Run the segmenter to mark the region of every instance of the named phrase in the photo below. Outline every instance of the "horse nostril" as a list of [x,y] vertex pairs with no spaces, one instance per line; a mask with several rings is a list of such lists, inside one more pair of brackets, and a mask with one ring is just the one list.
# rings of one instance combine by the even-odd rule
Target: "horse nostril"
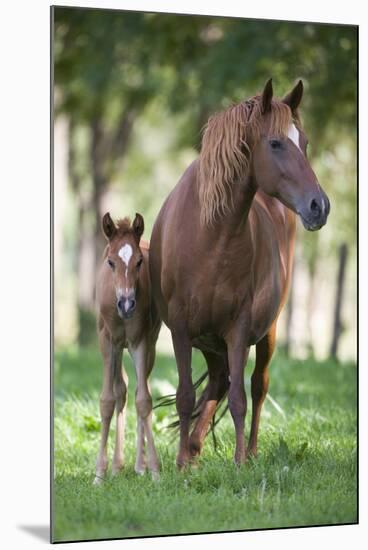
[[321,208],[317,201],[314,199],[313,198],[310,204],[310,207],[311,211],[314,216],[319,216],[321,212]]
[[119,310],[123,311],[123,300],[121,299],[119,299],[117,303],[117,306]]
[[130,306],[130,310],[131,310],[135,309],[136,303],[137,302],[133,299],[132,298]]

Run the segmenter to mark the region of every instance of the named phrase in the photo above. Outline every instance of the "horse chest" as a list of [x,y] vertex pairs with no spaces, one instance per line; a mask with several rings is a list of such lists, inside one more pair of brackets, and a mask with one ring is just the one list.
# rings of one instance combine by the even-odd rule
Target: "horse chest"
[[[226,276],[226,272],[219,273],[214,277],[208,276],[205,285],[203,280],[196,281],[192,277],[192,283],[187,290],[188,299],[184,305],[174,307],[175,317],[185,319],[188,331],[192,338],[198,338],[204,335],[212,334],[221,337],[240,319],[247,324],[249,328],[250,340],[254,343],[263,337],[278,314],[283,294],[283,282],[278,269],[269,269],[263,273],[258,272],[257,277],[252,271],[242,272],[237,280],[233,278]],[[174,317],[169,324],[175,324]]]

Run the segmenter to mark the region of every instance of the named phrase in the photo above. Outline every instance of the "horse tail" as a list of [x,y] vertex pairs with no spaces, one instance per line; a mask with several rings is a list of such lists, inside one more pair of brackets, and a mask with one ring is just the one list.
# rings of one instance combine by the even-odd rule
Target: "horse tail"
[[[176,395],[175,393],[159,397],[156,404],[153,408],[154,409],[162,407],[172,406],[175,405],[176,401]],[[207,371],[203,373],[193,385],[195,390],[196,391],[207,377],[208,377],[208,373]],[[194,408],[193,415],[195,411],[197,406],[198,400]],[[168,426],[171,427],[171,425]]]
[[[228,391],[227,389],[217,403],[214,415],[211,422],[209,431],[211,432],[215,449],[217,449],[217,439],[215,433],[215,428],[228,410],[228,405],[222,406],[227,396]],[[190,426],[192,426],[194,422],[199,416],[201,412],[203,402],[205,401],[208,393],[208,384],[207,384],[196,400],[190,421]],[[163,407],[169,407],[175,405],[176,401],[176,394],[170,394],[159,398],[158,398],[157,402],[153,409]],[[208,376],[208,371],[206,370],[193,384],[195,391],[197,391]],[[165,427],[169,429],[174,429],[176,434],[180,425],[179,418]]]

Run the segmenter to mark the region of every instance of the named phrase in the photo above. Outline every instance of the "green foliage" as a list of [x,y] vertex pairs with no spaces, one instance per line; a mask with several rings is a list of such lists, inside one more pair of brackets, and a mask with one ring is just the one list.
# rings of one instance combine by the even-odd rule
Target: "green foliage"
[[[337,364],[333,362],[295,361],[277,355],[271,367],[270,393],[285,413],[283,417],[267,399],[263,410],[259,441],[259,457],[238,470],[233,463],[234,431],[231,419],[227,413],[217,429],[218,447],[216,452],[209,436],[198,468],[178,473],[175,466],[177,442],[166,428],[174,411],[167,408],[155,409],[153,426],[161,465],[160,482],[153,482],[148,474],[142,477],[134,474],[135,446],[135,409],[134,400],[135,380],[131,360],[123,359],[129,375],[129,386],[125,468],[119,476],[112,478],[110,472],[101,488],[92,486],[99,439],[99,407],[98,400],[102,367],[99,354],[91,349],[87,351],[65,351],[56,353],[55,390],[55,431],[54,536],[57,541],[199,532],[212,532],[261,528],[352,523],[357,522],[356,391],[356,368],[354,364]],[[163,393],[174,391],[177,381],[174,358],[159,354],[151,379],[154,402]],[[200,354],[194,353],[194,379],[203,369],[203,361]],[[250,395],[248,382],[253,366],[252,362],[247,368],[247,394]],[[110,461],[114,436],[113,426],[109,446]],[[247,415],[247,432],[251,420]]]
[[83,347],[88,346],[95,343],[96,339],[96,316],[95,312],[92,312],[83,308],[79,308],[79,329],[78,340],[79,344]]
[[173,112],[185,111],[192,122],[192,136],[196,134],[202,117],[232,101],[239,101],[260,90],[269,76],[273,76],[279,93],[285,92],[297,78],[303,78],[307,87],[304,110],[319,140],[331,126],[352,130],[356,122],[357,28],[352,26],[273,21],[250,20],[233,18],[186,16],[62,8],[55,8],[55,80],[62,90],[62,109],[88,121],[101,112],[108,111],[112,119],[126,103],[139,107],[158,95],[162,95]]
[[[308,154],[320,182],[330,198],[331,210],[327,226],[317,235],[299,231],[300,252],[297,257],[308,269],[310,279],[322,269],[334,274],[338,247],[343,241],[349,245],[349,261],[355,271],[356,213],[356,125],[357,27],[352,26],[229,18],[54,7],[55,38],[54,43],[56,113],[66,114],[70,123],[69,147],[70,209],[74,224],[65,223],[65,247],[74,259],[64,257],[63,261],[78,267],[83,250],[94,256],[91,262],[93,273],[87,280],[92,281],[104,244],[100,230],[101,216],[106,208],[118,217],[139,211],[144,215],[146,224],[145,238],[149,238],[151,229],[159,209],[187,166],[195,157],[200,146],[201,130],[212,113],[261,91],[266,80],[272,75],[276,95],[285,94],[299,77],[303,79],[305,90],[301,111],[310,144]],[[82,340],[90,331],[90,325],[80,318]],[[80,307],[76,291],[77,301],[69,309]],[[89,303],[81,302],[92,310],[92,298]],[[355,309],[349,311],[348,317],[354,317]],[[325,297],[316,296],[316,302],[323,301]],[[353,275],[348,284],[354,286]],[[334,285],[333,275],[329,285]]]

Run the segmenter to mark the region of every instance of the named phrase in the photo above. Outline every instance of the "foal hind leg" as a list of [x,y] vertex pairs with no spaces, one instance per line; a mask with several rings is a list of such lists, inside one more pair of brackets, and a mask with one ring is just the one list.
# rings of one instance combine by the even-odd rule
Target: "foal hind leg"
[[108,466],[107,447],[107,443],[110,425],[114,410],[116,401],[113,389],[113,377],[116,351],[109,335],[106,329],[103,326],[99,333],[99,343],[104,365],[103,374],[103,381],[100,399],[101,433],[100,446],[96,463],[96,475],[94,480],[94,484],[100,484],[105,476]]
[[261,410],[267,393],[269,384],[269,365],[275,348],[276,334],[276,321],[263,339],[258,342],[256,346],[256,365],[251,380],[252,410],[252,416],[250,437],[248,447],[248,454],[255,456],[257,455],[257,441]]
[[147,439],[148,455],[148,466],[152,473],[152,477],[156,479],[158,477],[159,463],[153,439],[151,419],[152,413],[152,400],[148,385],[148,376],[152,369],[154,356],[152,356],[147,348],[147,343],[143,340],[136,349],[131,349],[131,353],[135,366],[137,378],[136,400],[137,420],[137,453],[135,471],[140,474],[144,473],[146,467],[145,452],[145,442],[144,435]]
[[112,471],[113,475],[117,474],[123,467],[124,463],[124,454],[125,420],[126,410],[127,392],[128,378],[124,368],[122,365],[122,352],[117,355],[114,367],[114,380],[113,389],[116,402],[116,435],[114,453],[112,465]]
[[229,374],[227,358],[211,352],[203,351],[203,354],[206,360],[209,374],[209,381],[208,385],[205,389],[204,401],[201,410],[200,415],[196,422],[193,430],[191,434],[189,443],[191,455],[195,456],[200,454],[207,434],[209,426],[216,411],[217,406],[219,402],[227,393],[229,386]]

